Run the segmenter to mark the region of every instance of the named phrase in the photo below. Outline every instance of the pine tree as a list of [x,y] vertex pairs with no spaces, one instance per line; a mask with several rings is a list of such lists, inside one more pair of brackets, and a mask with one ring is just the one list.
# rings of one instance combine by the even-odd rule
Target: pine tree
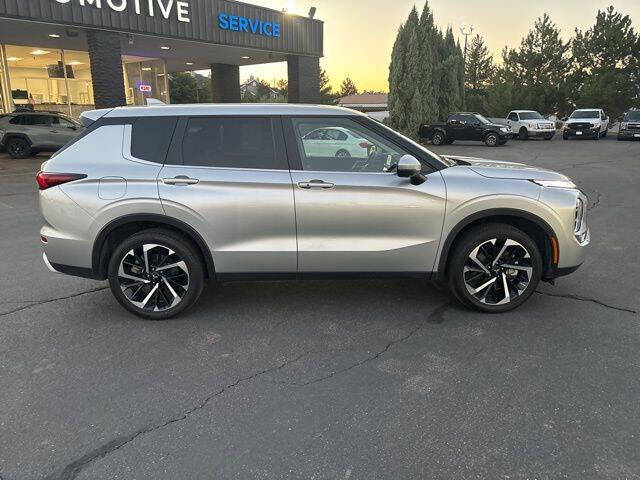
[[342,81],[340,92],[340,98],[345,97],[351,95],[355,95],[359,93],[357,87],[351,78],[347,77]]
[[408,111],[407,106],[408,93],[402,88],[405,84],[408,40],[408,31],[404,25],[400,25],[397,36],[392,50],[391,61],[389,69],[389,90],[388,103],[390,115],[390,122],[391,126],[403,132],[406,128]]
[[475,91],[479,91],[484,89],[490,85],[493,79],[495,68],[493,58],[485,44],[481,35],[477,34],[472,40],[468,49],[465,70],[465,82],[467,90]]
[[327,73],[321,66],[319,75],[320,95],[320,103],[327,105],[334,104],[338,98],[336,93],[334,94],[330,85],[330,81]]
[[605,11],[598,11],[595,24],[584,33],[577,29],[572,48],[575,69],[571,76],[571,87],[577,94],[575,101],[578,107],[587,107],[600,106],[614,118],[618,118],[631,103],[638,105],[640,101],[640,87],[638,80],[638,69],[640,65],[640,38],[634,31],[630,17],[617,13],[612,5]]
[[504,81],[517,85],[522,89],[523,98],[529,108],[535,109],[544,114],[555,113],[562,111],[566,108],[566,76],[571,64],[571,60],[569,56],[569,43],[565,43],[562,39],[559,30],[547,14],[537,19],[532,30],[522,39],[519,49],[503,49],[503,66],[500,73]]

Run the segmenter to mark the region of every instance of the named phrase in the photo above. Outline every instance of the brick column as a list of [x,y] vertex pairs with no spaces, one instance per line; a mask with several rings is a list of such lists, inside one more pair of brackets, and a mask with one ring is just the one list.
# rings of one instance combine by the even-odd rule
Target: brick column
[[95,104],[96,109],[113,107],[126,105],[126,101],[121,52],[120,36],[116,33],[94,30],[88,30],[87,38]]
[[211,71],[212,93],[212,99],[214,103],[241,103],[239,65],[219,64],[211,64]]
[[316,104],[320,102],[319,73],[319,58],[315,57],[308,57],[302,56],[290,55],[287,57],[288,69],[288,103],[307,103]]

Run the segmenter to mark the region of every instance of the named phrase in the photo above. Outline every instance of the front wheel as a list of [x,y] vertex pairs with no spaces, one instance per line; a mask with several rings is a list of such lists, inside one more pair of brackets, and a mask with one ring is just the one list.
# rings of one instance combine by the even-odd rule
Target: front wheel
[[542,272],[542,259],[538,247],[530,237],[520,230],[505,224],[490,224],[477,227],[468,232],[455,244],[448,270],[449,287],[454,295],[466,306],[486,313],[498,313],[511,310],[521,305],[533,294],[540,280]]
[[492,132],[487,134],[484,141],[487,146],[494,147],[498,145],[499,143],[499,138],[497,134]]
[[135,314],[148,320],[162,320],[170,318],[180,313],[195,303],[202,291],[204,284],[204,270],[200,256],[194,247],[179,235],[167,230],[151,229],[135,234],[121,243],[115,250],[109,262],[108,275],[109,283],[112,293],[123,307]]
[[522,127],[519,131],[518,138],[521,140],[527,140],[528,138],[528,130],[524,127]]
[[432,144],[436,146],[441,146],[439,145],[445,144],[444,143],[446,139],[444,133],[440,131],[437,131],[433,134],[432,139]]

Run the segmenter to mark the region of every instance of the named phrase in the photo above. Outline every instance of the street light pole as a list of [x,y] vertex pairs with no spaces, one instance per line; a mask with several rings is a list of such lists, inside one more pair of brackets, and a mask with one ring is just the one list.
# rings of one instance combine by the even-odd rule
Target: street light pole
[[465,38],[464,49],[464,61],[466,67],[467,48],[468,40],[468,36],[472,34],[476,27],[472,24],[468,26],[464,23],[463,22],[460,26],[460,30],[462,34],[463,34]]

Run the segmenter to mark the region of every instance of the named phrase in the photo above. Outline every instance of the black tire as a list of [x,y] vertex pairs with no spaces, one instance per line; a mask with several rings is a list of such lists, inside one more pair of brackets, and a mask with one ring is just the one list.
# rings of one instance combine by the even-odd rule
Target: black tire
[[529,134],[528,136],[528,131],[525,126],[520,128],[518,135],[519,140],[528,140]]
[[[187,240],[178,234],[168,230],[160,229],[150,229],[135,234],[123,241],[114,251],[109,261],[108,272],[109,285],[113,294],[121,305],[126,309],[136,315],[149,320],[164,320],[176,316],[194,304],[200,296],[204,286],[204,272],[203,261],[197,249]],[[171,261],[181,260],[186,266],[187,271],[186,280],[186,288],[183,288],[185,281],[184,270],[176,267],[165,271],[168,275],[159,274],[153,269],[153,277],[148,273],[140,273],[140,269],[145,267],[140,263],[136,274],[137,278],[145,277],[150,280],[137,282],[143,290],[139,293],[137,298],[133,287],[127,290],[132,298],[140,299],[137,303],[142,303],[141,297],[151,294],[151,290],[156,289],[154,309],[144,308],[134,305],[123,289],[128,285],[122,285],[119,270],[121,264],[127,255],[131,258],[130,252],[141,249],[145,245],[158,245],[148,252],[150,265],[153,258],[157,258],[158,268],[162,268],[161,255],[167,255],[163,261],[167,260],[170,248],[176,256]],[[173,306],[166,305],[172,293],[175,299],[179,298],[174,293],[182,294],[179,301]],[[122,279],[132,284],[134,280]],[[160,305],[161,311],[154,311]],[[152,297],[147,301],[151,302],[154,298]],[[170,283],[173,287],[165,286]],[[133,264],[126,263],[129,267]]]
[[437,130],[439,131],[434,132],[431,139],[433,145],[435,146],[439,146],[444,144],[446,140],[445,134],[441,131]]
[[446,145],[450,145],[454,143],[454,139],[452,137],[451,139],[447,139],[445,142]]
[[568,140],[568,136],[565,134],[563,134],[563,140]]
[[485,137],[484,141],[487,146],[491,147],[495,147],[499,145],[499,137],[497,133],[493,132],[489,132]]
[[14,137],[7,140],[6,145],[6,151],[12,158],[17,159],[21,159],[28,158],[31,154],[31,148],[29,143],[26,139],[19,137]]
[[553,135],[546,135],[544,138],[545,141],[548,141],[552,139],[553,137]]
[[[457,299],[464,305],[473,309],[488,313],[499,313],[508,311],[516,308],[526,301],[535,291],[542,275],[542,258],[536,243],[525,233],[520,230],[509,225],[496,223],[477,226],[465,233],[453,246],[447,272],[449,288]],[[531,273],[523,272],[522,275],[528,274],[528,285],[521,293],[502,305],[483,303],[470,293],[465,282],[465,268],[470,256],[475,249],[493,239],[497,239],[495,246],[504,239],[514,240],[528,251]],[[494,288],[496,293],[505,290],[498,288],[503,285],[496,281],[495,286],[491,284],[487,287],[487,296],[489,289]],[[507,258],[511,254],[509,250],[505,250],[503,254],[508,256],[498,258]],[[491,275],[486,278],[499,275],[490,269]],[[508,277],[510,281],[517,282],[517,277]],[[513,269],[504,268],[503,272],[513,271]],[[520,247],[507,247],[520,251]],[[508,283],[508,289],[515,285]],[[516,292],[510,291],[510,298]],[[474,273],[466,272],[466,276]],[[516,270],[519,276],[521,270]],[[479,292],[484,292],[479,287]]]
[[347,150],[341,149],[336,152],[335,157],[339,157],[344,158],[351,157],[350,153]]
[[593,138],[594,141],[596,141],[600,140],[600,137],[601,135],[599,131]]
[[608,133],[608,130],[605,130],[602,135],[603,138],[606,138]]

